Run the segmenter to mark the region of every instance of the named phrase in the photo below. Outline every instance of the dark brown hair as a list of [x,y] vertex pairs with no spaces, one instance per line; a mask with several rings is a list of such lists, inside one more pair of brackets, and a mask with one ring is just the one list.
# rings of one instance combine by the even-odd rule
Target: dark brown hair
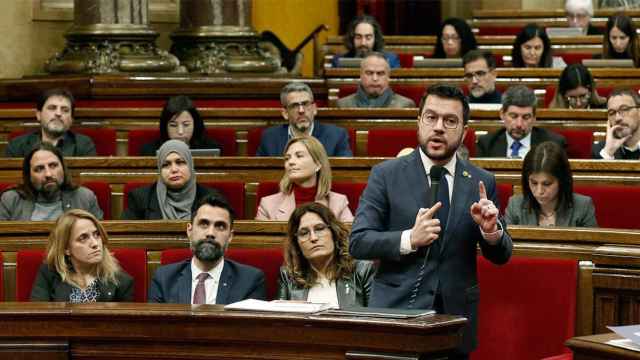
[[284,243],[284,261],[286,269],[290,276],[297,285],[307,288],[313,287],[317,280],[317,276],[309,262],[304,256],[298,242],[297,234],[302,216],[308,213],[313,213],[319,216],[322,220],[330,229],[334,245],[334,261],[326,276],[331,281],[333,281],[350,276],[354,270],[354,262],[348,251],[349,230],[335,216],[329,208],[319,203],[314,202],[301,205],[295,209],[290,218],[288,224],[288,231],[287,238]]

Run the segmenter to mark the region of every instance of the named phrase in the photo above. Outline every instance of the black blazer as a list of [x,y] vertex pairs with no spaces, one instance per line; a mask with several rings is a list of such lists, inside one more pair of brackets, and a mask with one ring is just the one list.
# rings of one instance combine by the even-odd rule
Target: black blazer
[[[143,145],[140,151],[140,156],[151,156],[155,157],[158,149],[162,146],[163,142],[159,139],[157,140]],[[190,149],[215,149],[217,148],[223,151],[222,147],[219,143],[212,139],[205,137],[203,142],[190,145]],[[235,154],[230,154],[231,156],[235,156]]]
[[[42,264],[35,279],[31,293],[31,301],[55,301],[68,302],[73,287],[70,283],[63,282],[57,271],[51,270],[47,264]],[[129,302],[133,301],[134,295],[134,282],[132,277],[121,269],[115,276],[119,284],[107,283],[103,283],[99,281],[98,285],[100,296],[97,301],[102,302]]]
[[[336,284],[336,291],[340,308],[359,306],[367,306],[371,289],[371,284],[376,270],[371,261],[355,261],[355,268],[353,274],[349,277],[338,280]],[[278,291],[277,298],[283,300],[307,300],[309,289],[298,286],[289,275],[285,267],[280,267],[280,275],[278,285]]]
[[[148,186],[138,188],[128,193],[127,197],[128,201],[127,207],[122,215],[122,219],[127,220],[161,220],[163,219],[156,193],[156,183]],[[195,210],[199,200],[210,194],[216,194],[217,190],[208,188],[197,184],[196,193],[196,198],[192,205],[192,210]]]
[[[220,277],[216,299],[216,304],[228,304],[247,299],[266,300],[265,274],[259,269],[230,260],[224,258],[224,266]],[[191,304],[191,288],[192,282],[191,259],[163,266],[157,269],[152,280],[148,295],[148,301],[152,303],[168,303]]]
[[[476,157],[498,157],[505,158],[507,154],[507,146],[506,129],[503,128],[496,132],[484,135],[478,138],[477,147],[477,152]],[[531,147],[546,141],[552,141],[558,143],[562,148],[566,148],[566,139],[561,135],[554,133],[542,128],[533,127],[531,134]]]

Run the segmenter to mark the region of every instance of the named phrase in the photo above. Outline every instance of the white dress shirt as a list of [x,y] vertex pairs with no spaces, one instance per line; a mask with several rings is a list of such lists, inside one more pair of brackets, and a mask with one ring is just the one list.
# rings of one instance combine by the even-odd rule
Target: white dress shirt
[[318,283],[311,287],[308,292],[307,301],[315,303],[328,303],[336,307],[339,307],[337,292],[336,281],[330,281],[325,277],[321,277],[323,278],[318,278]]
[[[210,276],[204,281],[206,299],[205,302],[207,304],[216,304],[216,302],[218,287],[219,282],[224,265],[224,258],[221,258],[217,265],[212,269],[208,272]],[[199,274],[205,272],[199,269],[195,263],[195,260],[192,256],[191,265],[192,278],[191,293],[191,304],[193,304],[193,300],[196,287],[199,281],[197,277]]]

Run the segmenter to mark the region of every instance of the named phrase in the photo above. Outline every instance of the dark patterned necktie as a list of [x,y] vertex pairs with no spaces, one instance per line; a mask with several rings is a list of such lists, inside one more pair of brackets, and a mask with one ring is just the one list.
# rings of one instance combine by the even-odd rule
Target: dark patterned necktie
[[193,304],[204,304],[206,303],[206,299],[205,280],[209,278],[210,276],[208,273],[204,272],[202,273],[201,273],[197,276],[198,282],[195,289],[193,299]]

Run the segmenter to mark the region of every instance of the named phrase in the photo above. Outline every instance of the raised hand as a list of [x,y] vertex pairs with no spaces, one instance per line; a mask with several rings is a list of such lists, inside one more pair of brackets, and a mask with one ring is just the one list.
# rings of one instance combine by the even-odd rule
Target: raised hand
[[605,144],[604,148],[604,152],[613,158],[616,151],[632,136],[632,132],[630,131],[629,127],[618,124],[616,125],[611,125],[610,122],[607,122],[607,128]]
[[420,247],[429,245],[438,238],[441,229],[440,224],[440,220],[436,218],[433,218],[435,214],[442,206],[442,202],[438,202],[430,208],[423,208],[419,209],[414,226],[412,229],[410,241],[413,249],[416,249]]
[[470,208],[470,212],[473,219],[481,228],[484,233],[492,233],[498,230],[497,221],[499,211],[493,202],[487,198],[486,189],[484,184],[481,180],[479,183],[479,194],[480,200],[472,204]]

